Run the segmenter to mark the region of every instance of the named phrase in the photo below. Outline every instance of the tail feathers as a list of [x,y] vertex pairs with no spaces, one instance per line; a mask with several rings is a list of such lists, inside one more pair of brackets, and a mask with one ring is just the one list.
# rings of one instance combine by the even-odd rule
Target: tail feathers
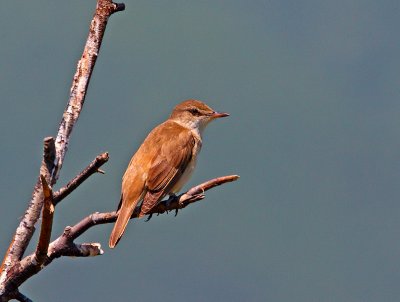
[[109,246],[110,248],[114,248],[117,244],[122,236],[125,230],[127,225],[134,210],[134,204],[131,206],[122,206],[119,212],[119,214],[113,229],[110,236],[109,242]]

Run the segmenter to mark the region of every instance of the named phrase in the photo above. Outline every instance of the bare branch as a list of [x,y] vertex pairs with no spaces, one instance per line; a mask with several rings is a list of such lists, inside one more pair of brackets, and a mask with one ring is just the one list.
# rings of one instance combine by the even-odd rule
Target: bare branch
[[224,176],[212,179],[194,187],[189,190],[186,194],[191,195],[195,195],[201,193],[210,189],[214,187],[219,186],[223,184],[228,182],[232,182],[237,180],[241,177],[238,175],[227,175],[229,176]]
[[101,243],[87,243],[77,244],[67,241],[65,242],[61,240],[59,241],[55,241],[51,246],[51,251],[52,251],[49,255],[49,259],[53,260],[54,259],[61,256],[78,257],[91,257],[101,255],[105,253],[101,248]]
[[69,139],[75,124],[78,119],[84,103],[88,86],[99,52],[108,20],[113,13],[126,9],[124,4],[116,4],[109,0],[98,0],[96,10],[90,25],[89,34],[82,56],[77,65],[77,69],[73,79],[68,105],[64,112],[63,117],[60,123],[58,134],[56,138],[57,163],[53,173],[54,182],[58,179],[59,173],[62,167],[65,155],[68,149]]
[[[44,175],[48,184],[52,186],[56,183],[67,151],[70,137],[74,126],[78,119],[83,106],[90,79],[100,48],[108,19],[113,13],[124,10],[125,4],[116,4],[109,0],[97,0],[96,10],[90,25],[89,33],[82,56],[78,63],[76,72],[74,76],[68,103],[59,126],[57,136],[55,142],[53,138],[46,139],[43,161],[40,171],[40,175]],[[0,301],[8,301],[7,293],[15,292],[20,284],[9,282],[14,276],[16,269],[32,237],[35,230],[35,225],[40,216],[40,214],[43,204],[43,192],[40,179],[38,179],[34,188],[29,205],[14,235],[0,268]]]
[[[50,243],[55,205],[66,197],[94,173],[105,173],[99,168],[109,160],[108,153],[103,153],[96,157],[83,171],[57,192],[53,194],[52,188],[58,179],[68,147],[71,134],[81,112],[90,80],[100,48],[108,19],[112,14],[125,9],[125,4],[116,4],[109,0],[97,0],[96,10],[90,25],[89,33],[82,56],[77,65],[77,69],[73,79],[68,103],[60,123],[56,139],[49,137],[45,139],[42,165],[40,169],[40,176],[36,184],[27,210],[13,238],[0,268],[0,302],[7,301],[14,299],[27,302],[32,301],[19,292],[18,288],[28,279],[39,272],[55,259],[63,256],[86,257],[101,255],[104,253],[99,243],[85,243],[78,244],[73,241],[94,225],[114,222],[118,216],[118,212],[100,213],[94,213],[86,217],[72,227],[66,227],[62,235]],[[239,179],[239,175],[233,175],[213,179],[203,183],[178,196],[174,196],[159,203],[149,214],[159,214],[173,210],[181,209],[192,203],[205,198],[204,192],[216,186]],[[42,218],[41,230],[36,250],[30,255],[22,258],[35,230],[35,225],[39,218],[42,211]],[[137,209],[130,218],[137,218],[141,211]]]
[[81,172],[74,178],[64,187],[54,194],[54,205],[56,205],[73,191],[81,184],[93,174],[97,172],[103,174],[105,172],[99,169],[99,168],[109,160],[109,156],[107,152],[99,155]]
[[62,235],[50,244],[47,255],[43,263],[39,265],[36,259],[35,253],[28,256],[21,260],[19,264],[15,269],[9,281],[12,282],[14,286],[18,287],[28,279],[39,272],[45,267],[50,264],[53,260],[62,256],[77,257],[87,257],[101,255],[104,253],[99,243],[88,243],[76,244],[69,238],[65,232]]
[[[230,175],[212,179],[192,188],[185,193],[178,196],[175,196],[163,201],[150,212],[149,215],[160,214],[169,211],[181,209],[192,203],[205,198],[204,192],[216,186],[218,186],[228,182],[236,181],[239,177],[238,175]],[[86,217],[72,227],[67,227],[65,232],[70,239],[70,240],[74,240],[90,228],[96,225],[101,224],[111,223],[116,221],[118,215],[116,211],[103,213],[94,213]],[[131,219],[139,217],[140,212],[139,208],[132,213]]]
[[69,255],[65,254],[66,256],[83,257],[91,257],[100,255],[104,254],[104,252],[101,248],[101,244],[99,243],[83,243],[81,244],[76,244],[74,245],[75,249],[71,250],[71,254]]
[[[25,281],[51,263],[55,259],[64,256],[85,257],[101,255],[104,253],[99,243],[89,243],[75,244],[73,241],[90,228],[96,225],[115,222],[118,215],[116,211],[105,213],[94,213],[86,217],[72,227],[66,227],[62,235],[60,236],[49,245],[47,256],[42,264],[39,266],[34,253],[21,260],[20,264],[13,273],[9,281],[18,288]],[[240,177],[236,175],[230,175],[212,179],[192,188],[185,193],[163,201],[155,208],[154,208],[150,214],[160,214],[169,211],[181,209],[192,203],[205,198],[204,192],[216,186],[237,180]],[[137,218],[141,211],[137,210],[133,214],[131,218]]]
[[[82,56],[78,63],[76,72],[74,76],[68,104],[63,115],[55,142],[56,156],[56,162],[52,161],[51,170],[51,177],[48,181],[51,186],[55,184],[58,178],[67,151],[70,138],[73,128],[78,119],[84,103],[87,90],[100,48],[108,19],[113,13],[125,9],[123,4],[116,5],[110,0],[98,0],[96,10],[91,23],[87,40]],[[39,180],[34,189],[29,208],[19,226],[14,237],[15,247],[10,248],[10,253],[13,261],[19,260],[22,256],[34,232],[34,226],[40,214],[43,198]]]
[[[43,193],[40,179],[38,179],[32,194],[32,198],[26,211],[15,233],[1,265],[0,282],[0,296],[2,293],[2,286],[5,282],[9,271],[16,262],[20,260],[34,232],[35,228],[34,226],[40,216],[41,209],[43,204]],[[43,158],[40,170],[41,175],[45,177],[46,181],[50,180],[51,171],[54,167],[55,155],[55,145],[53,137],[48,137],[44,139],[44,145]]]
[[[41,176],[44,195],[44,202],[41,231],[38,244],[35,252],[21,260],[18,266],[16,266],[9,277],[8,282],[18,287],[20,285],[32,276],[40,271],[49,264],[56,258],[63,256],[84,257],[100,255],[104,253],[99,243],[91,243],[75,244],[70,234],[70,228],[67,227],[62,235],[50,244],[50,240],[52,225],[54,210],[54,200],[52,191],[43,176]],[[81,174],[74,178],[63,192],[63,198],[77,187],[81,183],[91,175],[96,172],[96,169],[108,160],[108,153],[103,153],[96,158]]]
[[[43,159],[42,164],[40,170],[40,175],[44,176],[47,182],[50,182],[51,172],[54,167],[55,160],[56,156],[55,142],[53,137],[46,137],[44,140],[44,146]],[[41,179],[38,179],[38,181],[41,185]]]
[[42,212],[42,219],[41,230],[38,243],[35,254],[38,265],[42,265],[46,257],[50,241],[52,228],[54,211],[53,196],[52,190],[47,183],[45,177],[41,174],[41,178],[44,195],[44,204]]
[[232,182],[237,180],[240,178],[239,175],[227,175],[229,176],[224,176],[212,179],[199,185],[192,188],[186,193],[182,194],[179,200],[180,209],[181,208],[188,206],[187,205],[196,201],[200,199],[193,198],[195,197],[202,194],[206,191],[210,189],[228,182]]

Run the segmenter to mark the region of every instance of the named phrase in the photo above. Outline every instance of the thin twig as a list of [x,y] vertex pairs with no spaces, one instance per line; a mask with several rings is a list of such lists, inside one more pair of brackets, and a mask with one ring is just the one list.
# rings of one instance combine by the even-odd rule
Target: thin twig
[[189,190],[186,194],[191,195],[195,195],[203,192],[208,190],[212,188],[223,184],[229,182],[235,181],[239,178],[241,178],[237,175],[227,175],[229,176],[224,176],[212,179],[194,187]]
[[58,192],[54,193],[54,205],[56,205],[73,191],[81,184],[93,174],[97,172],[103,174],[105,173],[101,170],[98,169],[109,160],[109,156],[107,152],[99,155],[81,172],[69,182],[66,186],[61,188]]

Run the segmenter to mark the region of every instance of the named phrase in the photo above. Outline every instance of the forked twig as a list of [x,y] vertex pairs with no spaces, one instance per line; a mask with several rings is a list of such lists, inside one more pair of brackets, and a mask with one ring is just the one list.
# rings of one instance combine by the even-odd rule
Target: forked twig
[[94,173],[99,173],[104,174],[104,172],[99,168],[109,160],[109,154],[106,152],[99,155],[81,172],[69,182],[66,186],[61,188],[58,192],[54,193],[54,205],[56,205],[62,200],[66,197]]

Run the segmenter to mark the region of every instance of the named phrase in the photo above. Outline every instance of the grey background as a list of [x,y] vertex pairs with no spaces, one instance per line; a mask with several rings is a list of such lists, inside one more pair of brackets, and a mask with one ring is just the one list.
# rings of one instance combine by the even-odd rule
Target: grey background
[[[61,258],[22,286],[21,291],[36,301],[365,301],[398,301],[400,294],[400,246],[399,159],[400,153],[399,52],[400,5],[398,1],[351,0],[347,1],[239,1],[127,0],[127,10],[111,17],[80,120],[75,129],[58,187],[65,183],[102,151],[110,152],[111,159],[104,168],[107,174],[93,176],[56,209],[54,237],[58,236],[66,225],[71,225],[93,211],[108,211],[117,208],[120,179],[131,156],[151,128],[165,119],[174,105],[187,98],[200,98],[216,109],[231,112],[231,117],[213,123],[207,130],[198,168],[187,187],[216,176],[240,173],[240,181],[209,191],[206,200],[183,210],[175,219],[172,214],[155,217],[149,222],[133,221],[116,250],[109,250],[107,246],[111,225],[95,227],[80,238],[80,242],[102,242],[106,255],[88,259]],[[95,1],[16,1],[2,2],[0,24],[1,154],[0,158],[1,222],[0,250],[3,255],[29,199],[37,175],[42,153],[42,138],[54,134],[67,100],[72,78],[85,41]]]

